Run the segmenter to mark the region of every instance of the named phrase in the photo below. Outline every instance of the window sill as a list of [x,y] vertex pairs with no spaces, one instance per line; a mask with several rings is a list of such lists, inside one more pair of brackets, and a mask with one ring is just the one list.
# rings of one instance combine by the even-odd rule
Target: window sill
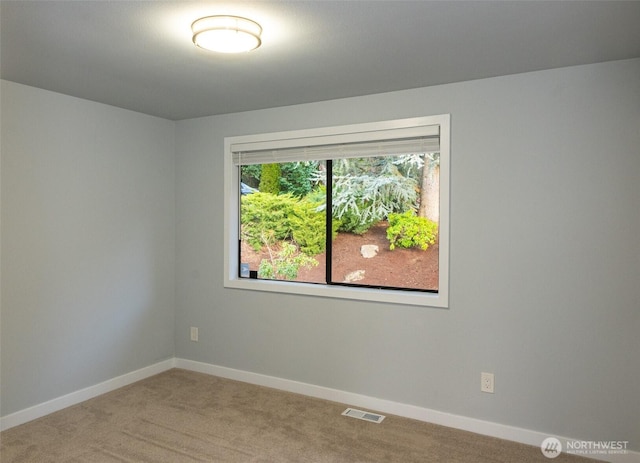
[[297,295],[303,295],[386,303],[441,308],[448,308],[448,299],[445,291],[441,290],[437,293],[414,291],[404,291],[340,286],[281,281],[277,280],[234,279],[228,278],[223,285],[227,288],[283,293]]

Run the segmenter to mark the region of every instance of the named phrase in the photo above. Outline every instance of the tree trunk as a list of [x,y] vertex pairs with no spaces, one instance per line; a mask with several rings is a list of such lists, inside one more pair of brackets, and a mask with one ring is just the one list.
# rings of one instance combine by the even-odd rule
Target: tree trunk
[[427,218],[439,224],[439,164],[429,162],[425,162],[423,170],[418,216]]

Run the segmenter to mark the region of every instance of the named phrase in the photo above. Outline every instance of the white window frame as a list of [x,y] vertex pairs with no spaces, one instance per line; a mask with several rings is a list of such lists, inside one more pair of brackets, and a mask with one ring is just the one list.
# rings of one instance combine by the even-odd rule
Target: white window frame
[[[325,297],[444,308],[448,308],[449,294],[449,226],[450,154],[450,114],[357,124],[241,136],[225,137],[224,145],[224,287],[231,288]],[[416,128],[438,125],[440,130],[440,143],[439,250],[439,284],[437,293],[319,284],[273,280],[239,278],[239,169],[233,165],[232,145],[247,144],[253,146],[266,146],[271,148],[296,146],[297,140],[322,139],[334,139],[344,137],[350,140],[366,142],[380,137],[380,132]]]

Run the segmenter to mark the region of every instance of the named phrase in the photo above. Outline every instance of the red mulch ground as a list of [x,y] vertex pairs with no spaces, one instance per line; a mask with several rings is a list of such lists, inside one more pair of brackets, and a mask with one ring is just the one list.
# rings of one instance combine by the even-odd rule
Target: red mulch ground
[[[425,251],[417,248],[407,249],[397,248],[392,251],[389,250],[389,243],[386,237],[386,223],[383,222],[371,228],[365,235],[358,235],[347,233],[339,233],[333,244],[333,250],[332,277],[334,282],[342,282],[349,273],[364,270],[364,278],[353,283],[366,285],[438,290],[438,244],[432,245]],[[315,257],[320,262],[317,267],[299,269],[297,281],[316,282],[325,282],[325,253]],[[267,252],[256,254],[247,246],[242,246],[242,262],[249,262],[252,270],[257,270],[260,260],[269,256]],[[377,255],[372,258],[363,258],[360,252],[361,245],[378,245],[379,250]]]

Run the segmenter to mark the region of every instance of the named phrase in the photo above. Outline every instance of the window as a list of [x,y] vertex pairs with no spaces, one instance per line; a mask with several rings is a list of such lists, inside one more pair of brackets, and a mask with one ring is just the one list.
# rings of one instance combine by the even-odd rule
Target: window
[[449,114],[389,121],[225,138],[225,287],[440,307],[448,307],[449,163]]

